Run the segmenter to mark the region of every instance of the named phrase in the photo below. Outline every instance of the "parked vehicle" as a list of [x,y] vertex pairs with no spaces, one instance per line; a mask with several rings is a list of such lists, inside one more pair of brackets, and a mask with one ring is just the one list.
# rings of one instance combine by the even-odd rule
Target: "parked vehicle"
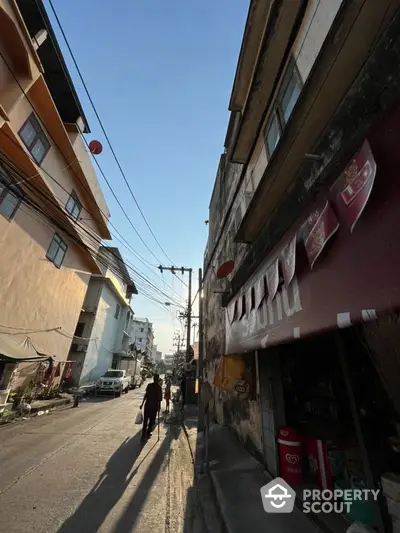
[[96,384],[96,393],[103,392],[112,392],[119,397],[123,392],[128,393],[130,387],[131,381],[131,376],[127,374],[126,370],[118,370],[110,369],[104,374]]

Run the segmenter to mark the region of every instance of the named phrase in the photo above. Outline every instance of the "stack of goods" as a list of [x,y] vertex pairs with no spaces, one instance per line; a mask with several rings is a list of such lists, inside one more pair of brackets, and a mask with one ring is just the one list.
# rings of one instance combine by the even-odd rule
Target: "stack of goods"
[[387,473],[381,477],[382,490],[386,500],[388,512],[392,519],[393,533],[400,533],[400,476],[396,475],[392,473]]

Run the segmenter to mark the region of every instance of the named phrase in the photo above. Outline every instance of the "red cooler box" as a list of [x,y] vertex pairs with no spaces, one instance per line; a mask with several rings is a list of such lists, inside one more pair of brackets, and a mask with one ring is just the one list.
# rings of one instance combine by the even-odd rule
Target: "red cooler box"
[[300,485],[303,481],[302,458],[302,454],[301,441],[294,429],[289,427],[284,427],[279,430],[278,438],[280,465],[280,472],[281,476],[289,485],[294,486]]

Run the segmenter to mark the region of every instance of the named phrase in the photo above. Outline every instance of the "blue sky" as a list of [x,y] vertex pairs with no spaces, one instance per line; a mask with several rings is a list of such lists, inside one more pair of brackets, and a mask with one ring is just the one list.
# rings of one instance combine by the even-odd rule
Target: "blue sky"
[[[245,0],[170,0],[114,0],[110,2],[94,0],[52,0],[103,123],[134,193],[153,231],[167,254],[176,264],[192,267],[196,271],[202,264],[207,232],[208,205],[228,121],[228,105],[249,2]],[[138,211],[108,147],[49,9],[49,13],[91,128],[89,139],[99,139],[105,148],[98,161],[133,223],[156,257],[165,264],[169,263],[155,242]],[[179,329],[175,308],[169,312],[141,295],[132,300],[136,316],[147,317],[154,322],[156,342],[164,353],[171,349],[174,329]],[[103,180],[99,177],[111,214],[111,221],[135,250],[155,267],[159,263],[142,244],[124,216]],[[159,275],[154,268],[148,268],[116,241],[124,257],[144,275],[170,295],[174,290],[186,298],[187,288],[170,274]],[[132,273],[140,292],[141,281]],[[169,300],[158,294],[160,300]]]

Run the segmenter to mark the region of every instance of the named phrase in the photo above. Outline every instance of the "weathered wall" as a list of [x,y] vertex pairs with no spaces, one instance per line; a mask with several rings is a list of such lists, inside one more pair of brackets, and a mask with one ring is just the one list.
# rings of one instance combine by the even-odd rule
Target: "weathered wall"
[[116,341],[120,325],[120,320],[115,318],[116,305],[119,301],[113,291],[104,282],[98,305],[97,312],[90,337],[91,337],[86,354],[81,374],[80,383],[81,384],[97,381],[107,370],[111,368]]
[[[48,222],[23,204],[17,211],[13,220],[9,221],[0,215],[0,325],[10,327],[25,328],[31,331],[62,327],[63,332],[73,335],[85,295],[86,289],[90,274],[76,246],[70,242],[63,265],[59,269],[46,259],[47,250],[55,230]],[[28,333],[35,345],[46,354],[54,355],[58,361],[66,360],[71,342],[70,338],[54,332]],[[18,334],[18,339],[24,338]]]
[[[215,275],[215,271],[225,260],[234,259],[236,267],[241,263],[247,245],[233,243],[234,234],[235,214],[243,198],[238,197],[231,212],[223,234],[217,247],[212,264],[214,268],[210,268],[205,277],[204,284],[205,347],[207,381],[213,385],[216,369],[225,352],[225,315],[224,310],[221,306],[221,294],[214,294],[213,291],[223,289],[226,280],[218,280]],[[213,418],[219,423],[231,427],[241,442],[255,455],[261,459],[262,453],[262,432],[260,398],[256,390],[253,390],[251,399],[240,399],[215,387],[211,409]],[[214,232],[209,241],[215,243],[220,225],[231,202],[243,167],[236,164],[226,164],[223,174],[221,170],[216,177],[219,182],[214,189],[214,193],[210,206],[209,218],[210,222],[210,234]],[[224,204],[219,201],[221,197],[225,199]]]
[[293,47],[292,53],[296,61],[302,80],[306,81],[331,26],[344,0],[310,0],[307,7],[301,27]]

